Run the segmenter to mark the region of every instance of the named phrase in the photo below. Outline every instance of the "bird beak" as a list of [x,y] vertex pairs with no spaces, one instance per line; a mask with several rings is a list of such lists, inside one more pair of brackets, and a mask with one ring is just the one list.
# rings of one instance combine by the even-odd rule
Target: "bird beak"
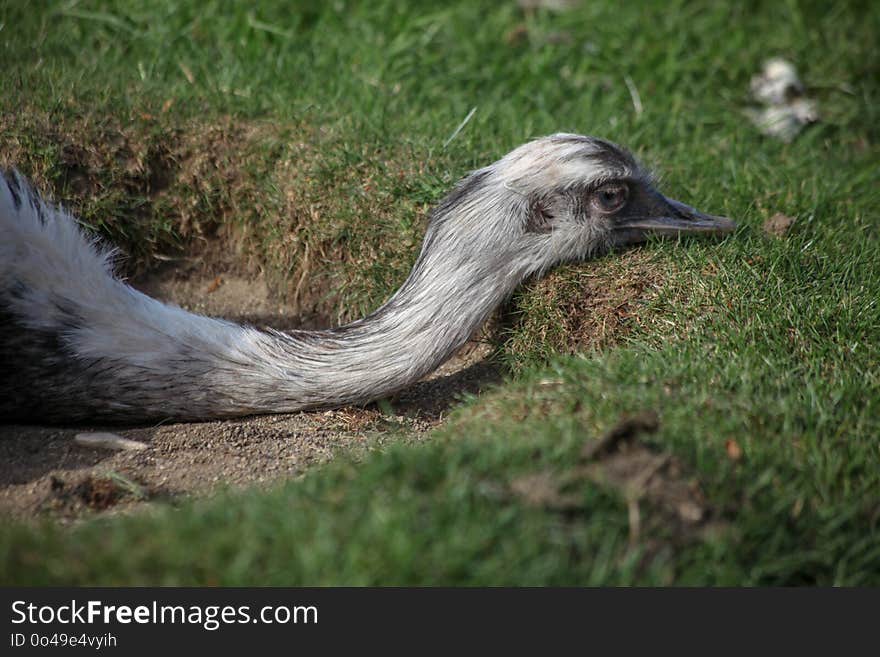
[[724,235],[731,233],[736,227],[736,222],[726,217],[707,214],[676,200],[661,196],[660,202],[654,206],[649,216],[644,216],[622,221],[617,227],[628,234],[628,241],[642,241],[650,235],[669,236],[679,236],[693,234]]

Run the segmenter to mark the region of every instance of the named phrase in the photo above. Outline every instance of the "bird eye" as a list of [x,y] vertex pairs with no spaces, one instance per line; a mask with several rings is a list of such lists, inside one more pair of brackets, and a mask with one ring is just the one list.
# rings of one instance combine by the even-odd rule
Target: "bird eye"
[[594,207],[601,212],[606,213],[613,213],[620,209],[626,201],[628,196],[628,189],[625,185],[615,184],[603,186],[596,190],[592,197],[591,202]]

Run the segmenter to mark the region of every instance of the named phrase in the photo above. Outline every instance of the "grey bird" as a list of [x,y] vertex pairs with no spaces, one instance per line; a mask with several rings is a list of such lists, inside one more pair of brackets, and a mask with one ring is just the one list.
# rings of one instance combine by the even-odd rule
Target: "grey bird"
[[7,172],[0,185],[0,418],[4,421],[133,423],[168,420],[201,420],[362,404],[388,395],[422,378],[454,354],[521,282],[563,263],[583,260],[612,249],[641,242],[653,235],[726,234],[736,227],[730,219],[705,214],[657,192],[650,176],[625,149],[599,138],[568,134],[556,134],[524,144],[491,165],[468,174],[432,211],[420,254],[406,280],[385,304],[363,319],[328,330],[278,332],[200,316],[153,299],[133,289],[113,274],[112,252],[84,233],[72,215],[43,199],[18,172]]

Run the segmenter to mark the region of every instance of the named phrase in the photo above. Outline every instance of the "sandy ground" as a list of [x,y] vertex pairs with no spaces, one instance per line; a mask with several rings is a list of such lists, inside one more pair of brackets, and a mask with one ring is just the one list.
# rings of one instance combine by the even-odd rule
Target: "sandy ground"
[[[218,488],[263,485],[299,475],[312,465],[325,462],[344,450],[373,448],[389,440],[418,440],[426,431],[442,423],[446,412],[462,392],[477,392],[500,378],[496,369],[484,360],[489,346],[470,342],[460,353],[431,376],[391,400],[391,409],[371,407],[247,418],[225,421],[130,428],[83,426],[72,428],[10,425],[0,425],[0,513],[27,519],[47,515],[66,520],[99,511],[128,511],[156,499],[173,501],[196,495],[207,495]],[[144,292],[194,311],[281,329],[320,326],[319,318],[301,318],[289,307],[272,299],[264,280],[231,274],[197,275],[185,267],[173,267],[134,284]],[[77,434],[104,430],[144,444],[145,449],[118,451],[81,446],[74,441]]]

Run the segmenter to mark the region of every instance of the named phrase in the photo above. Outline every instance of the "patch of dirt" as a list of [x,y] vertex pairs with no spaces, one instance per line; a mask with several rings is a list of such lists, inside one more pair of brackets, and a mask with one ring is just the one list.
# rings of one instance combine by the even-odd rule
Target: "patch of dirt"
[[[469,342],[454,358],[424,380],[381,404],[318,412],[253,417],[227,421],[109,429],[116,435],[146,444],[146,449],[115,451],[88,447],[75,443],[76,434],[101,430],[101,426],[68,428],[11,425],[0,425],[0,513],[24,519],[47,515],[64,521],[99,512],[129,512],[155,500],[173,501],[183,497],[208,495],[219,488],[266,485],[300,475],[311,466],[326,462],[343,451],[375,449],[390,440],[415,440],[444,421],[444,415],[463,392],[477,393],[500,378],[497,368],[484,359],[491,350],[487,342]],[[142,291],[193,311],[281,329],[330,325],[323,317],[299,317],[291,306],[275,300],[261,276],[249,279],[234,273],[219,273],[196,262],[183,262],[135,282]]]
[[298,307],[279,299],[272,292],[264,274],[246,275],[231,262],[223,262],[220,257],[206,259],[190,257],[178,259],[147,276],[137,277],[130,282],[141,291],[155,298],[171,301],[190,311],[209,316],[219,317],[260,327],[269,327],[281,330],[300,328],[323,328],[331,325],[330,319],[314,313],[303,315]]
[[786,236],[795,222],[797,218],[780,213],[776,213],[763,223],[763,229],[766,234],[773,237],[781,238]]
[[[624,418],[597,441],[589,441],[584,445],[579,463],[562,472],[543,471],[526,474],[510,481],[509,492],[529,506],[571,514],[584,511],[581,489],[586,482],[611,489],[623,497],[628,507],[630,544],[635,545],[648,527],[662,527],[673,543],[681,543],[717,533],[724,525],[716,518],[719,514],[708,505],[696,478],[689,474],[676,456],[655,450],[641,441],[639,435],[656,432],[660,420],[652,410],[636,416]],[[646,558],[662,547],[648,542]]]
[[103,475],[88,474],[71,484],[54,475],[50,479],[50,489],[42,503],[44,509],[50,509],[57,515],[71,516],[84,513],[88,510],[105,511],[126,501],[139,501],[147,499],[149,491],[133,481],[114,473]]

